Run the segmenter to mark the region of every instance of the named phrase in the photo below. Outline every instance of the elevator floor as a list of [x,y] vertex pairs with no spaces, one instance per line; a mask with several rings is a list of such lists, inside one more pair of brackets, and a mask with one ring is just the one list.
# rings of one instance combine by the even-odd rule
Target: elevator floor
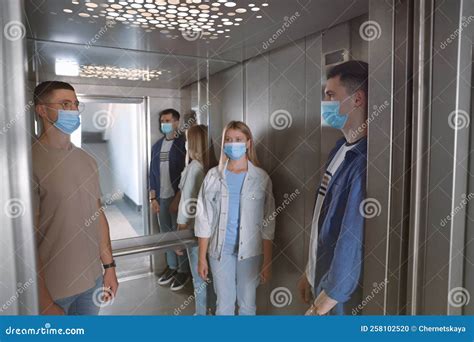
[[194,315],[194,310],[193,289],[192,282],[189,282],[185,288],[180,291],[175,292],[171,291],[169,287],[160,286],[157,281],[159,279],[154,274],[150,274],[137,278],[121,279],[118,292],[116,297],[112,304],[102,307],[100,311],[100,315]]

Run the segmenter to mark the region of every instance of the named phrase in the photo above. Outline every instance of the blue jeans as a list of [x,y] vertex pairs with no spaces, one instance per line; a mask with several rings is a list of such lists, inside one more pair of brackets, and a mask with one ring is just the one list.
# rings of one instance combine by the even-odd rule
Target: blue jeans
[[[177,213],[169,213],[169,208],[172,201],[173,197],[164,199],[162,198],[159,199],[160,211],[158,215],[158,219],[160,226],[160,232],[164,233],[167,232],[177,231]],[[189,267],[188,258],[185,252],[182,256],[178,256],[174,251],[166,251],[166,259],[168,267],[173,270],[178,270],[178,272],[186,273],[189,272]]]
[[[207,309],[215,306],[215,295],[212,286],[209,286],[212,280],[205,281],[200,277],[198,273],[198,269],[199,247],[195,246],[187,249],[187,252],[189,260],[193,281],[195,300],[195,315],[207,315]],[[211,274],[208,275],[209,279],[211,279]]]
[[94,292],[103,286],[103,278],[101,275],[96,281],[95,286],[79,294],[64,298],[55,300],[55,303],[61,307],[67,315],[98,315],[100,307],[94,303]]
[[260,282],[260,276],[261,256],[257,256],[238,261],[236,254],[223,254],[220,260],[209,256],[210,268],[212,272],[215,291],[217,296],[217,304],[216,315],[235,315],[235,306],[237,301],[239,315],[256,315],[256,290]]

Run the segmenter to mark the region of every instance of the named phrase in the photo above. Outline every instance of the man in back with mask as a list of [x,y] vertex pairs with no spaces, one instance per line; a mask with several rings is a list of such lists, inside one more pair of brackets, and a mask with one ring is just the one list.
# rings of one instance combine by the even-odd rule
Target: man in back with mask
[[[178,188],[181,178],[181,174],[185,166],[186,151],[185,144],[186,144],[183,132],[178,132],[180,116],[179,112],[174,109],[171,108],[160,111],[159,116],[160,131],[164,135],[152,146],[149,179],[149,194],[152,211],[157,214],[161,233],[177,231],[177,213],[181,194]],[[171,291],[177,291],[183,289],[186,284],[191,280],[189,265],[187,254],[180,251],[166,251],[166,258],[167,267],[159,276],[158,283],[164,286],[169,284]]]
[[106,301],[116,294],[118,286],[112,254],[108,223],[101,205],[98,167],[96,161],[84,151],[71,143],[71,135],[80,125],[79,103],[73,87],[67,83],[49,80],[38,85],[34,92],[35,110],[42,123],[42,133],[32,148],[33,172],[33,200],[35,211],[35,223],[38,263],[38,281],[40,313],[50,315],[64,314],[75,315],[97,315],[101,305],[96,299]]
[[[361,206],[365,197],[367,153],[367,128],[368,64],[360,61],[349,61],[333,67],[328,73],[324,100],[321,105],[321,115],[328,125],[343,132],[344,137],[339,140],[329,156],[317,194],[312,223],[309,254],[306,270],[299,283],[300,295],[305,302],[311,305],[306,315],[347,315],[361,302],[361,286],[364,228],[363,210]],[[311,291],[315,298],[311,303]]]

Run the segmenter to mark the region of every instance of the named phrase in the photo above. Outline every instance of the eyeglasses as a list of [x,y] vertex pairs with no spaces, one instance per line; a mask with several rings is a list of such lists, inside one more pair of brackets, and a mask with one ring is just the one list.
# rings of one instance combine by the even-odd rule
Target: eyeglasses
[[82,111],[84,108],[84,103],[77,101],[71,102],[73,101],[63,101],[65,102],[51,103],[41,103],[46,105],[51,104],[56,104],[61,105],[64,110],[76,110]]

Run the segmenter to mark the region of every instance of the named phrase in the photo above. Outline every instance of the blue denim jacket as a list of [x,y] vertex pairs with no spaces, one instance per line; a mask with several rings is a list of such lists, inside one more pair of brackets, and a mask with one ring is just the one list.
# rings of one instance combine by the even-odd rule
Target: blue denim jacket
[[[359,208],[366,195],[367,143],[367,139],[365,136],[355,147],[347,152],[344,160],[332,178],[326,193],[319,219],[319,227],[315,283],[316,288],[314,292],[316,296],[323,290],[332,298],[339,302],[332,310],[330,314],[350,314],[351,309],[360,303],[361,295],[361,286],[360,281],[362,270],[364,223],[363,211]],[[336,146],[330,153],[326,167],[326,169],[338,150],[347,141],[343,138],[337,142]]]
[[[183,135],[180,135],[174,139],[172,146],[169,153],[169,168],[171,184],[175,193],[178,193],[178,186],[180,182],[181,174],[185,166],[185,158],[186,154],[185,143],[185,139]],[[151,160],[149,178],[149,190],[154,190],[157,198],[160,198],[160,156],[161,148],[164,140],[164,136],[153,145],[151,153]]]

